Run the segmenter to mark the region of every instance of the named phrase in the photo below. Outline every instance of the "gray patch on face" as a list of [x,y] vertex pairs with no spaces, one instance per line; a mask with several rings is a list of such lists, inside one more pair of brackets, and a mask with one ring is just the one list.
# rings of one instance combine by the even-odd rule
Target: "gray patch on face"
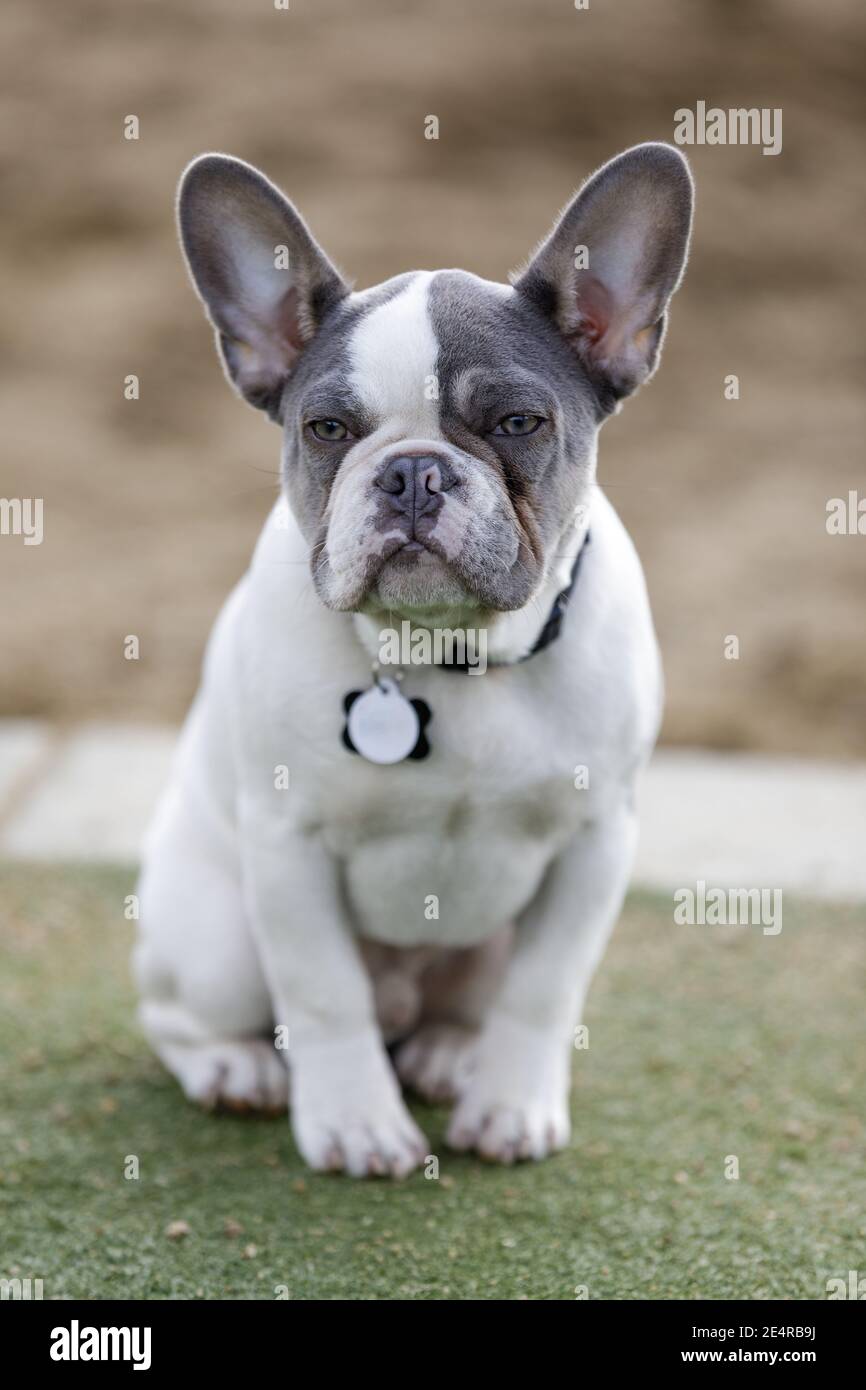
[[[491,530],[511,524],[518,537],[517,555],[508,572],[493,573],[489,562],[484,573],[471,577],[493,601],[491,605],[502,610],[522,606],[538,588],[593,477],[596,432],[601,418],[597,398],[574,353],[545,315],[519,291],[486,282],[459,270],[438,273],[430,288],[430,312],[439,345],[437,370],[440,398],[440,428],[446,440],[482,466],[501,484],[508,502],[507,516],[500,511],[488,521]],[[545,421],[533,435],[513,437],[493,433],[501,420],[511,414],[539,414]],[[502,551],[491,534],[487,557]]]

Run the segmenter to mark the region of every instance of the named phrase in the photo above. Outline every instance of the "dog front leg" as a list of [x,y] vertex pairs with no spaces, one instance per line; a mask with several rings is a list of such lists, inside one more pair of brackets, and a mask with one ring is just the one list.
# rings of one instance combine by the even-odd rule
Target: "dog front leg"
[[456,1149],[474,1149],[487,1158],[508,1162],[521,1158],[540,1158],[566,1144],[570,1133],[569,1110],[570,1070],[575,1025],[579,1021],[588,987],[620,910],[628,882],[636,840],[636,823],[632,809],[622,806],[588,828],[552,865],[536,899],[522,915],[501,993],[491,1009],[482,1032],[474,1075],[452,1116],[447,1139]]
[[344,1169],[356,1176],[383,1174],[401,1176],[422,1163],[428,1146],[404,1104],[375,1019],[372,991],[342,904],[336,864],[315,836],[301,835],[274,812],[272,803],[246,803],[241,814],[241,838],[246,905],[273,1002],[275,1023],[287,1025],[291,1084],[291,1123],[299,1151],[314,1170]]

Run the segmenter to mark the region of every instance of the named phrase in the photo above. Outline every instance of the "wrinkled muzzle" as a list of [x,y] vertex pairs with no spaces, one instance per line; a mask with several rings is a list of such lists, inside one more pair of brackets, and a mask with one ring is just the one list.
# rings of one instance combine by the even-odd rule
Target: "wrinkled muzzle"
[[522,606],[529,598],[539,572],[529,533],[518,517],[501,473],[489,464],[465,454],[442,441],[414,440],[368,450],[362,440],[343,460],[312,556],[314,579],[321,598],[331,608],[354,611],[370,608],[479,608],[504,611]]

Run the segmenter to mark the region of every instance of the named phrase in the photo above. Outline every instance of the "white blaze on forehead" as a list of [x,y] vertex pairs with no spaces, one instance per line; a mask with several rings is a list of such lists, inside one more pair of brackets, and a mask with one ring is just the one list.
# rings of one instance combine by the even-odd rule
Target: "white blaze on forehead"
[[424,438],[440,438],[438,391],[429,399],[436,372],[438,346],[429,311],[428,296],[432,273],[418,272],[403,291],[363,317],[348,342],[351,369],[348,381],[379,424],[399,424],[401,433]]

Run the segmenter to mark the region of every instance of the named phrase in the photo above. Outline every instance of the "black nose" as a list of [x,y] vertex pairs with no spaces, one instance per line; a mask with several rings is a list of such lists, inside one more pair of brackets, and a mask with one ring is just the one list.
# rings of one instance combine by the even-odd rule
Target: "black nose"
[[407,455],[394,457],[386,464],[376,480],[376,485],[388,495],[390,506],[396,512],[407,516],[413,520],[436,511],[441,504],[441,494],[453,487],[457,481],[454,471],[445,459],[434,455]]

